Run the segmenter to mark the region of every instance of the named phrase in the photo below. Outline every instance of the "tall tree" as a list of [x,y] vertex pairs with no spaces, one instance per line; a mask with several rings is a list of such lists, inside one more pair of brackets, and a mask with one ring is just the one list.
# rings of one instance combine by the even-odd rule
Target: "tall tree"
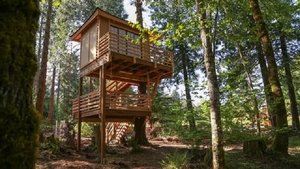
[[53,2],[52,0],[48,0],[47,16],[46,17],[45,31],[43,43],[42,57],[41,60],[41,66],[39,74],[39,79],[37,91],[36,108],[39,113],[43,116],[44,109],[44,105],[46,89],[46,76],[47,70],[48,54],[50,38],[51,19],[52,12],[53,8]]
[[271,121],[272,126],[275,127],[276,127],[276,116],[272,110],[271,107],[272,101],[271,96],[272,98],[271,90],[271,86],[268,80],[269,78],[268,71],[265,58],[262,50],[261,44],[258,40],[255,44],[255,48],[258,60],[258,61],[260,68],[260,72],[261,72],[264,89],[264,93],[266,98],[266,101],[268,112],[269,117]]
[[[142,117],[138,117],[136,118],[134,123],[135,139],[138,144],[144,145],[148,144],[148,140],[146,136],[146,117],[144,116]],[[136,13],[136,20],[139,25],[143,28],[143,21],[142,10],[143,12],[142,4],[142,0],[137,0],[135,1]],[[140,94],[146,94],[146,87],[147,89],[146,83],[142,82],[144,83],[140,83],[138,89]],[[143,50],[142,47],[141,50]]]
[[204,61],[206,70],[208,87],[210,102],[210,112],[211,124],[212,146],[212,156],[213,158],[212,163],[214,169],[222,169],[225,167],[225,163],[223,145],[222,141],[223,139],[221,120],[220,104],[219,97],[219,89],[218,82],[215,65],[215,57],[213,53],[212,44],[210,33],[210,25],[207,16],[207,11],[205,7],[204,1],[200,0],[196,0],[197,11],[199,18],[199,24],[201,36],[202,45],[204,52]]
[[256,121],[257,133],[260,133],[261,131],[260,122],[260,118],[259,111],[258,102],[256,94],[254,90],[253,81],[251,75],[251,70],[249,70],[249,66],[248,61],[246,58],[245,53],[243,47],[239,45],[238,47],[239,53],[241,60],[242,64],[244,68],[247,80],[247,82],[250,92],[253,103],[253,105],[254,113],[256,117]]
[[288,88],[288,93],[290,101],[290,106],[292,117],[292,124],[295,129],[300,130],[299,117],[297,103],[295,92],[295,90],[293,82],[293,78],[291,72],[290,64],[290,60],[287,49],[286,37],[283,31],[280,34],[280,43],[283,61],[283,65],[284,65],[286,81]]
[[[192,97],[192,92],[194,87],[198,82],[198,77],[195,71],[199,65],[199,53],[198,55],[199,46],[195,42],[199,41],[199,37],[194,35],[199,34],[199,29],[192,24],[191,24],[189,20],[192,16],[191,8],[180,2],[176,1],[164,1],[156,1],[151,3],[150,8],[152,10],[151,17],[152,21],[152,25],[157,27],[161,30],[164,31],[164,37],[169,48],[173,49],[174,53],[174,68],[173,77],[168,84],[183,85],[185,94],[186,102],[186,106],[184,112],[186,112],[186,119],[189,124],[190,130],[196,130],[195,114]],[[184,23],[181,21],[187,21]],[[167,29],[166,31],[161,29]]]
[[87,8],[89,15],[94,11],[96,7],[100,7],[99,8],[108,12],[118,17],[125,19],[127,19],[128,15],[124,9],[124,5],[123,1],[125,0],[88,0],[84,2],[86,2]]
[[[41,54],[42,48],[42,38],[44,27],[44,17],[43,13],[41,12],[40,16],[39,21],[38,37],[37,48],[37,69],[34,80],[34,85],[35,93],[38,91],[36,91],[38,87],[39,74]],[[42,11],[42,4],[41,6],[41,11]]]
[[35,167],[37,144],[37,137],[39,121],[38,116],[32,104],[32,88],[36,67],[35,44],[36,32],[38,27],[39,9],[39,0],[17,0],[13,1],[1,1],[0,22],[1,27],[0,32],[0,39],[1,43],[0,48],[0,56],[1,60],[0,67],[0,124],[0,143],[0,164],[1,168],[8,168],[21,169],[23,168],[34,169]]
[[56,67],[57,66],[53,65],[52,78],[51,88],[50,93],[50,97],[48,113],[48,119],[51,124],[53,123],[53,116],[55,105],[54,106],[55,96],[55,83],[56,71]]
[[[256,24],[258,36],[259,36],[263,51],[266,58],[268,64],[268,68],[269,82],[271,86],[271,90],[273,98],[270,109],[276,116],[276,126],[278,129],[282,129],[287,126],[287,114],[280,82],[279,80],[277,66],[271,41],[268,32],[266,25],[263,18],[262,12],[261,12],[258,0],[249,0],[251,11]],[[277,131],[272,146],[274,150],[283,153],[287,154],[288,146],[288,136],[286,132],[281,131]]]
[[194,110],[192,102],[191,92],[190,83],[191,83],[190,79],[188,75],[188,57],[186,54],[185,47],[182,43],[179,47],[181,58],[182,63],[182,67],[184,83],[186,98],[186,102],[188,111],[188,115],[187,116],[190,128],[191,131],[196,129],[196,127],[194,115]]

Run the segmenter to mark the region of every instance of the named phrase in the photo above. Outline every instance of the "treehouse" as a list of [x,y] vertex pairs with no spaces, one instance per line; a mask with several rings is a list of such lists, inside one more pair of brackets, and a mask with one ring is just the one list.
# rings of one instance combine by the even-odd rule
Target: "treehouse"
[[[95,11],[79,29],[71,36],[71,40],[80,43],[80,78],[79,97],[73,100],[72,111],[74,117],[78,122],[78,149],[80,149],[81,126],[81,122],[100,122],[100,133],[101,137],[100,141],[101,147],[100,159],[103,161],[105,144],[109,143],[112,138],[116,138],[123,134],[128,126],[127,122],[133,122],[136,117],[151,116],[152,101],[158,85],[163,78],[169,78],[172,76],[173,64],[173,55],[171,52],[158,47],[151,43],[149,39],[150,35],[144,34],[144,41],[138,40],[140,36],[138,29],[134,28],[126,21],[110,14],[100,9],[96,9]],[[89,81],[88,90],[84,90],[83,85],[85,81]]]

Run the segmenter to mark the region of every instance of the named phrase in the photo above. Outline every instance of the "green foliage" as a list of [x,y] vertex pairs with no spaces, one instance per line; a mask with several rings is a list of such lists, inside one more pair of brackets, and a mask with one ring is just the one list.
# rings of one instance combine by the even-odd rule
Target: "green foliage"
[[161,164],[164,169],[186,169],[187,167],[188,160],[187,155],[186,153],[182,153],[176,152],[172,154],[169,154],[167,155],[165,160],[162,160]]
[[[94,136],[93,125],[85,122],[82,122],[81,129],[81,133],[82,137],[92,137]],[[77,134],[78,128],[78,124],[76,124],[74,128],[74,129]]]
[[139,145],[137,140],[133,138],[132,138],[128,140],[129,144],[129,145],[131,148],[131,152],[134,153],[138,153],[142,152],[142,150],[140,146],[141,145]]
[[60,153],[61,143],[59,140],[53,137],[51,137],[49,138],[42,143],[41,142],[40,148],[43,152],[45,150],[49,152],[50,154],[55,155],[59,154]]
[[35,168],[36,154],[38,143],[38,133],[39,119],[32,103],[32,85],[34,76],[36,69],[36,59],[34,47],[39,13],[38,0],[15,0],[13,1],[1,1],[0,22],[1,27],[0,32],[0,39],[1,43],[0,48],[0,56],[1,60],[0,67],[0,133],[0,168],[27,169],[31,169]]
[[297,136],[290,137],[289,142],[289,147],[298,149],[299,152],[300,150],[300,136],[299,135]]
[[52,123],[48,120],[42,120],[41,124],[40,125],[40,130],[42,131],[49,130],[53,130],[53,124],[50,124]]

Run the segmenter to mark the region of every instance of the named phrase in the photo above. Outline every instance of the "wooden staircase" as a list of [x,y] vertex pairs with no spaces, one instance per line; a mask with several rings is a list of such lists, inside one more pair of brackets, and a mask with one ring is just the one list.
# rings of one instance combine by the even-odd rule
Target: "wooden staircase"
[[113,80],[108,80],[107,84],[106,85],[106,91],[112,93],[119,92],[123,92],[130,87],[131,83],[119,81]]
[[122,123],[116,122],[108,122],[106,126],[106,135],[107,133],[106,140],[106,144],[119,144],[121,142],[121,138],[126,134],[129,128],[129,123],[120,122]]

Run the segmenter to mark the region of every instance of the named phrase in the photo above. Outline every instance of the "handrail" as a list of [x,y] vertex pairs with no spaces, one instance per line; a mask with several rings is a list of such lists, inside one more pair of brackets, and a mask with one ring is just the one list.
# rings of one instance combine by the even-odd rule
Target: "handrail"
[[150,110],[151,106],[151,97],[145,94],[133,94],[117,92],[112,93],[108,92],[106,96],[106,107],[117,109],[125,109],[144,110]]
[[137,44],[133,42],[129,39],[121,35],[112,32],[109,32],[103,36],[107,36],[108,33],[109,35],[109,43],[110,43],[109,47],[111,51],[115,52],[129,56],[138,58],[159,64],[172,67],[173,58],[173,54],[169,51],[158,47],[153,44],[149,44],[148,42],[145,42],[141,44]]
[[173,67],[173,54],[169,51],[158,47],[153,44],[146,42],[139,44],[134,43],[133,41],[126,37],[112,32],[108,32],[104,35],[97,41],[96,56],[95,60],[91,61],[85,65],[80,69],[81,75],[87,74],[95,69],[99,66],[99,63],[103,64],[109,61],[108,53],[113,52],[125,55],[129,57],[139,58],[139,59],[155,63],[156,64],[163,65],[169,67]]
[[[149,95],[143,94],[134,94],[124,93],[116,91],[111,92],[107,91],[106,97],[105,99],[106,105],[105,103],[105,108],[111,109],[126,110],[149,111],[150,111],[151,107],[151,98]],[[83,116],[85,113],[92,112],[92,111],[99,112],[100,108],[99,103],[100,105],[100,91],[96,90],[84,95],[83,95],[78,98],[73,100],[72,110],[74,115],[78,115],[79,111],[79,107],[78,105],[80,101],[80,112],[81,112]]]

